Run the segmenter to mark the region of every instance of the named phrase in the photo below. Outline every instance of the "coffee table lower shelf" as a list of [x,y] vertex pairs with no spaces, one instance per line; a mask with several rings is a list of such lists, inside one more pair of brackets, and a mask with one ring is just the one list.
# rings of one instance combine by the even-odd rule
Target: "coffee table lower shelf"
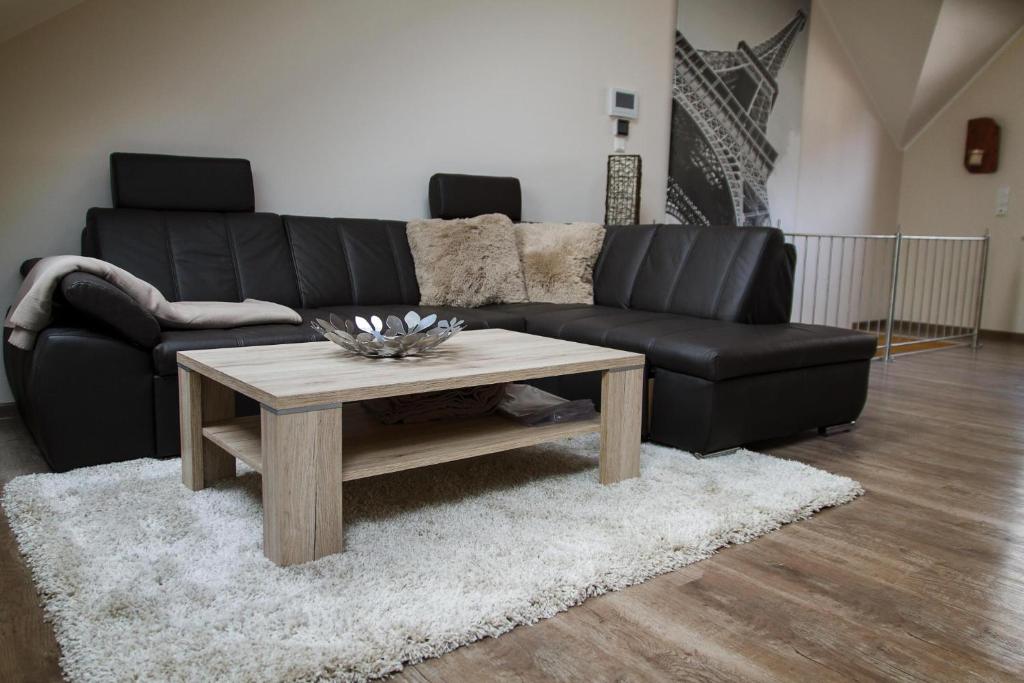
[[[354,405],[343,412],[342,480],[347,481],[446,462],[553,441],[564,437],[601,431],[600,419],[543,425],[530,427],[497,415],[410,424],[384,425],[377,422],[360,407]],[[214,423],[202,428],[203,437],[259,472],[263,471],[260,416],[249,416]]]

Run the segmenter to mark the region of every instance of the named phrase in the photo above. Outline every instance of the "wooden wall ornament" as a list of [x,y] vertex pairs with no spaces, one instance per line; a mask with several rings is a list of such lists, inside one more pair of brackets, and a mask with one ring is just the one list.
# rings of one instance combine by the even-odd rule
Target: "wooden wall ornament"
[[968,120],[964,164],[968,172],[976,174],[993,173],[998,169],[998,156],[999,148],[1000,128],[993,118],[983,117]]

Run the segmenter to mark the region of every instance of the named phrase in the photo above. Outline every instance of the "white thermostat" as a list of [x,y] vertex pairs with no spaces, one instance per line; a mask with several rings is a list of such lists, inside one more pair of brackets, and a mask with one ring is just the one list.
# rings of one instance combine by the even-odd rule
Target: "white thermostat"
[[638,115],[638,96],[635,92],[617,88],[609,88],[608,95],[608,114],[613,117],[628,119],[636,119]]

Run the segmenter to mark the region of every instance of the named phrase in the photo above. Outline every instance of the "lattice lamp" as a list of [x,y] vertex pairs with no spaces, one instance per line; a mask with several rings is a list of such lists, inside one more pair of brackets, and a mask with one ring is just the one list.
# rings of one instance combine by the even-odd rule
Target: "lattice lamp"
[[608,157],[607,172],[605,225],[626,225],[639,223],[641,176],[642,163],[639,155],[612,154]]

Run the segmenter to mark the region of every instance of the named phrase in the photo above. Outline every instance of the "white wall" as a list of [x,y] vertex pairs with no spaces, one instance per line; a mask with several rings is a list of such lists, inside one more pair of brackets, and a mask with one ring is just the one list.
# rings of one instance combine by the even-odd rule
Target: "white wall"
[[[900,221],[906,233],[956,235],[980,235],[991,228],[991,247],[982,326],[986,329],[1024,332],[1024,157],[1024,90],[1021,79],[1024,68],[1024,35],[1017,39],[955,99],[906,150],[902,175]],[[1000,167],[995,174],[973,175],[964,170],[963,161],[967,120],[984,116],[994,117],[1001,126]],[[996,192],[998,187],[1009,187],[1011,191],[1009,216],[995,217]]]
[[[892,140],[865,89],[850,58],[843,49],[825,7],[817,0],[812,4],[803,105],[801,152],[795,225],[783,226],[788,232],[834,235],[889,234],[896,232],[902,154]],[[798,252],[794,320],[840,325],[879,319],[886,315],[889,265],[892,250],[887,243],[801,238],[794,242]]]
[[[628,151],[643,155],[642,220],[651,221],[664,215],[675,11],[675,1],[546,0],[387,0],[290,0],[181,0],[143,3],[130,0],[90,0],[0,45],[0,307],[5,310],[18,288],[17,264],[30,256],[77,252],[79,233],[87,207],[109,205],[107,155],[114,150],[247,157],[254,167],[258,211],[405,219],[426,214],[426,180],[435,171],[515,175],[522,179],[526,219],[599,220],[603,218],[605,157],[611,150],[611,123],[605,112],[607,86],[623,86],[639,92],[640,119],[632,125]],[[5,381],[0,381],[0,403],[12,399]]]
[[817,0],[812,6],[805,87],[796,225],[787,229],[798,232],[838,234],[891,233],[895,231],[898,213],[900,174],[902,154],[888,134],[863,86],[851,61],[841,46],[829,16]]

